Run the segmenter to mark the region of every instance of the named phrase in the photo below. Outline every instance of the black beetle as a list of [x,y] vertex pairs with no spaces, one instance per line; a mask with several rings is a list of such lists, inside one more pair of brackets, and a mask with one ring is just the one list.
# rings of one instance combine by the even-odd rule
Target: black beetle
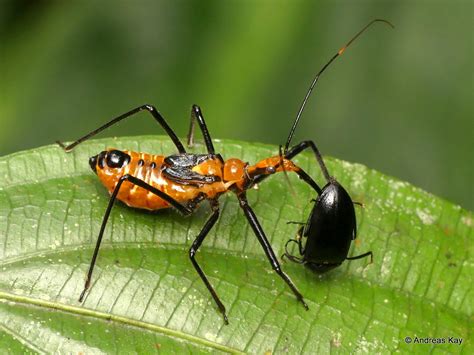
[[[369,256],[373,261],[373,255],[371,251],[352,257],[347,257],[352,240],[356,239],[357,229],[354,203],[347,192],[334,178],[330,177],[328,182],[324,187],[316,200],[307,222],[298,230],[298,238],[289,240],[285,246],[285,253],[282,257],[286,257],[291,261],[303,264],[313,271],[319,273],[324,273],[338,266],[345,260],[354,260]],[[287,247],[290,242],[294,242],[298,244],[299,251],[301,258],[291,255],[288,251]],[[303,237],[307,239],[306,243],[303,247],[302,241]]]
[[[285,252],[282,257],[286,257],[290,260],[305,265],[315,272],[324,273],[338,266],[345,260],[352,260],[370,256],[372,263],[373,255],[371,251],[352,257],[347,257],[351,242],[355,239],[357,230],[355,213],[353,205],[358,203],[353,201],[345,189],[329,174],[322,157],[313,141],[305,141],[288,151],[291,141],[303,111],[309,98],[321,75],[330,65],[334,60],[344,53],[347,48],[353,42],[367,29],[376,22],[382,22],[393,28],[391,23],[382,19],[374,19],[363,28],[325,64],[315,76],[300,107],[284,147],[283,154],[286,159],[290,159],[304,149],[311,148],[327,182],[323,189],[318,188],[318,197],[306,223],[290,222],[303,225],[298,232],[298,238],[289,240],[285,245]],[[290,242],[298,243],[300,258],[289,253],[287,247]],[[303,247],[302,238],[308,239]]]

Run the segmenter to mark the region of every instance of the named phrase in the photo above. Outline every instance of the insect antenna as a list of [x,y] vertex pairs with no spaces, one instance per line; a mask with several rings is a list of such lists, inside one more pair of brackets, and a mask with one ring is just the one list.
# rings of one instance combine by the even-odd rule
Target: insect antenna
[[367,24],[340,49],[320,70],[316,75],[313,80],[307,92],[299,109],[295,120],[291,129],[284,148],[284,153],[286,154],[294,134],[295,130],[309,98],[311,94],[321,75],[332,62],[338,57],[343,54],[346,49],[364,32],[373,24],[377,22],[382,22],[388,25],[393,28],[395,27],[388,21],[383,19],[374,19]]

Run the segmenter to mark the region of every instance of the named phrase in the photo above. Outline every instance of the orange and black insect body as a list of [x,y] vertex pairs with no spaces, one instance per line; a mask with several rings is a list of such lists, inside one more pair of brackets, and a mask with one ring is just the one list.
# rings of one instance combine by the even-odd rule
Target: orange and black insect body
[[[303,102],[289,136],[283,153],[263,160],[254,165],[249,165],[241,160],[234,158],[226,160],[216,153],[201,110],[196,104],[191,109],[191,122],[188,138],[188,145],[192,144],[195,122],[197,121],[203,136],[207,150],[207,154],[195,154],[187,153],[183,145],[158,111],[152,105],[143,105],[119,116],[69,145],[57,142],[65,151],[69,151],[77,145],[116,123],[141,111],[148,111],[162,127],[176,146],[177,154],[168,156],[155,155],[114,149],[109,149],[91,157],[89,162],[92,169],[109,191],[111,196],[105,212],[83,290],[78,301],[82,302],[90,285],[93,271],[106,225],[114,203],[117,199],[131,207],[152,210],[167,208],[174,208],[184,215],[190,215],[202,201],[209,201],[212,213],[199,234],[194,241],[189,251],[190,260],[211,294],[224,318],[225,323],[228,323],[225,307],[195,259],[196,252],[219,217],[219,197],[229,191],[234,192],[239,200],[239,204],[262,247],[273,269],[287,284],[300,302],[308,309],[302,295],[290,279],[282,270],[279,262],[255,214],[247,202],[246,191],[251,187],[278,172],[294,172],[319,194],[323,191],[309,175],[290,160],[309,147],[313,152],[326,177],[329,175],[316,145],[311,141],[304,141],[288,149],[294,130],[308,98],[322,70],[313,82]],[[322,69],[324,70],[342,50]]]
[[[253,177],[257,175],[267,175],[275,172],[290,171],[300,172],[301,170],[290,161],[280,157],[275,157],[266,159],[254,166],[249,166],[244,162],[238,159],[230,159],[225,162],[219,154],[182,154],[165,157],[165,156],[110,149],[90,158],[90,166],[111,194],[123,176],[131,176],[159,190],[166,195],[187,208],[193,209],[197,203],[205,199],[215,199],[227,191],[244,192],[252,182]],[[123,183],[122,187],[117,194],[116,198],[131,207],[153,210],[172,207],[169,201],[134,183],[128,181]]]
[[234,192],[239,200],[242,209],[265,252],[273,268],[288,285],[301,303],[308,308],[301,294],[291,280],[283,271],[255,214],[247,202],[246,191],[254,185],[256,181],[278,172],[292,171],[319,192],[319,186],[300,168],[284,156],[279,155],[265,159],[255,165],[251,166],[239,159],[234,158],[224,161],[220,154],[216,154],[200,108],[196,105],[192,106],[190,131],[188,142],[193,142],[194,121],[197,120],[203,134],[208,154],[195,154],[187,153],[184,147],[158,111],[152,105],[143,105],[118,117],[101,127],[67,146],[58,141],[58,145],[69,151],[81,142],[100,132],[111,125],[142,110],[150,112],[166,131],[176,146],[179,154],[164,156],[133,152],[125,150],[109,149],[90,158],[89,164],[111,195],[103,220],[83,291],[79,300],[83,300],[87,290],[90,286],[91,278],[106,225],[114,202],[119,200],[131,207],[152,210],[173,207],[184,215],[190,215],[202,201],[208,200],[212,210],[212,214],[190,248],[189,255],[192,263],[213,297],[226,322],[228,322],[224,305],[220,300],[215,291],[195,259],[196,252],[219,217],[219,196],[229,191]]

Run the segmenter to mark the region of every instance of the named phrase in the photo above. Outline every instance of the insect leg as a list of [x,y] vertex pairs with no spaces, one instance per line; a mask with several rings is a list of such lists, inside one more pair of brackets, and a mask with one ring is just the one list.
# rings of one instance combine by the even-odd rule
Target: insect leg
[[189,251],[189,255],[191,262],[209,291],[217,305],[219,310],[222,314],[224,319],[225,324],[229,324],[228,320],[225,307],[219,298],[217,294],[199,265],[195,259],[195,256],[197,251],[208,234],[218,219],[219,215],[219,206],[217,200],[210,200],[211,205],[213,213],[207,221],[203,228],[199,234],[194,241]]
[[[321,194],[322,190],[319,186],[303,169],[299,168],[299,170],[297,170],[293,171],[305,182],[313,188],[318,194],[318,195]],[[254,185],[258,184],[262,181],[266,179],[268,177],[273,175],[271,175],[261,174],[254,177],[251,184]]]
[[245,192],[238,195],[240,206],[242,208],[247,219],[263,249],[274,271],[285,281],[297,298],[303,305],[307,310],[309,309],[302,295],[298,290],[289,277],[283,272],[276,256],[270,245],[260,224],[257,219],[255,214],[248,204]]
[[188,139],[187,143],[188,147],[192,147],[194,143],[194,135],[195,121],[197,120],[200,128],[203,135],[206,146],[209,154],[214,154],[215,152],[214,147],[203,116],[200,107],[197,105],[193,105],[191,111],[191,115],[190,126],[188,134]]
[[297,155],[303,151],[308,148],[312,149],[324,175],[327,181],[330,181],[331,179],[330,175],[324,162],[322,156],[314,142],[310,140],[306,140],[308,141],[303,141],[289,149],[287,153],[285,154],[285,158],[290,160]]
[[319,196],[322,192],[322,190],[319,186],[303,169],[299,168],[300,169],[295,171],[295,172],[299,177],[301,179],[313,188],[318,194]]
[[373,255],[372,251],[370,251],[363,254],[356,256],[350,257],[346,257],[346,260],[355,260],[360,259],[365,257],[370,256],[370,263],[373,263]]
[[163,192],[137,178],[127,174],[120,178],[112,193],[105,213],[103,219],[96,244],[92,258],[87,275],[84,288],[79,298],[79,302],[83,301],[86,292],[90,286],[91,278],[96,261],[103,236],[107,222],[118,193],[124,181],[128,181],[145,189],[153,193],[166,201],[180,212],[185,215],[192,213],[192,210],[184,206]]
[[285,252],[281,257],[283,261],[285,256],[287,258],[291,261],[295,263],[302,264],[304,264],[304,261],[302,259],[290,254],[287,252]]
[[291,242],[297,243],[299,242],[295,239],[291,239],[287,241],[285,245],[285,253],[281,256],[282,260],[286,257],[290,260],[296,263],[303,264],[304,262],[302,258],[295,257],[295,256],[289,253],[288,248],[288,244]]
[[305,251],[305,250],[302,244],[303,233],[304,231],[304,226],[302,226],[298,229],[297,236],[297,241],[300,255],[304,255]]
[[67,146],[65,146],[61,141],[56,141],[57,145],[58,144],[67,152],[71,151],[75,146],[99,133],[109,127],[120,121],[137,113],[144,110],[149,112],[154,118],[163,128],[166,132],[175,145],[178,150],[180,154],[187,153],[184,147],[174,132],[169,126],[161,114],[157,110],[154,106],[146,104],[125,113],[113,119],[107,123],[93,131],[80,138],[74,142]]

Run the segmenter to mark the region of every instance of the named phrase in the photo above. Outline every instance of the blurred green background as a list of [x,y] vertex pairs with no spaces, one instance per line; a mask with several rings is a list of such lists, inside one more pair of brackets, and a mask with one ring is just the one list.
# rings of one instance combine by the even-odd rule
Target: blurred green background
[[[0,155],[52,143],[57,139],[72,140],[102,124],[114,116],[144,103],[153,103],[182,137],[187,133],[190,105],[197,102],[201,106],[213,137],[279,144],[284,142],[297,109],[314,74],[346,41],[371,19],[378,17],[393,21],[396,30],[376,24],[329,69],[322,79],[304,115],[295,140],[314,139],[324,154],[359,163],[410,182],[472,210],[474,206],[473,189],[473,1],[316,1],[33,1],[1,0],[0,5],[0,128]],[[111,136],[163,133],[145,113],[104,133]]]

